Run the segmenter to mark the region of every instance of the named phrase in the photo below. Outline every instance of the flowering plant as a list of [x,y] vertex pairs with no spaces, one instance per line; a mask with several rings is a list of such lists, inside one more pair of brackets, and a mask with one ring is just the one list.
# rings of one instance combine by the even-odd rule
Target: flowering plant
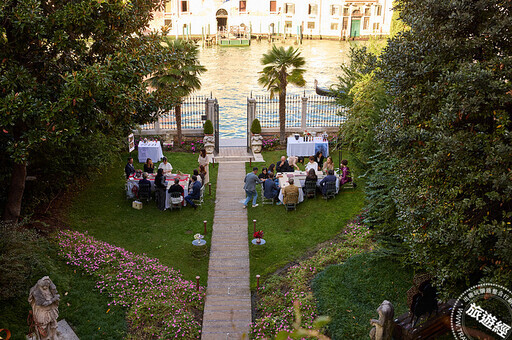
[[254,232],[253,237],[256,238],[263,238],[264,233],[262,232],[264,231],[261,230]]
[[198,233],[194,235],[194,239],[199,240],[204,238],[204,236]]
[[311,133],[306,130],[303,132],[304,137],[305,136],[311,136]]

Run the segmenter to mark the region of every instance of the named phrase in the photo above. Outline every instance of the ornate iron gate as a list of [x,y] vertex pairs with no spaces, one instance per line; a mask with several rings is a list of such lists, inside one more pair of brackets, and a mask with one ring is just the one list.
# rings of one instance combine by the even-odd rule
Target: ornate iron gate
[[214,108],[214,119],[215,139],[215,147],[214,149],[217,154],[219,153],[220,132],[219,117],[219,105],[217,99],[215,99]]
[[247,99],[247,125],[246,136],[247,142],[246,140],[247,152],[250,153],[251,151],[251,130],[250,132],[252,121],[250,113],[250,107],[249,102],[250,104],[249,96]]

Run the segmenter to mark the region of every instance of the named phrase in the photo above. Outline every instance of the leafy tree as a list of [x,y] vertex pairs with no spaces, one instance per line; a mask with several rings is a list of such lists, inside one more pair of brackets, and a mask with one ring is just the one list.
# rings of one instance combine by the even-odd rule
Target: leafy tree
[[170,40],[166,39],[167,60],[159,68],[153,77],[148,80],[150,84],[157,89],[157,94],[161,99],[164,108],[168,109],[175,108],[178,144],[181,145],[182,139],[181,106],[183,99],[195,91],[201,88],[200,74],[206,71],[206,68],[199,63],[197,45],[192,41],[179,39],[175,40]]
[[273,45],[272,50],[262,56],[261,61],[262,65],[266,65],[261,72],[258,82],[269,90],[272,99],[276,93],[279,97],[279,109],[280,131],[280,142],[283,146],[286,142],[285,138],[286,114],[286,91],[289,83],[302,87],[306,85],[303,76],[305,69],[301,68],[305,65],[305,59],[301,57],[298,49],[294,50],[291,46],[287,49]]
[[434,274],[445,296],[458,293],[463,288],[480,281],[492,281],[508,285],[512,280],[512,248],[509,243],[512,236],[512,142],[511,138],[512,88],[512,3],[491,0],[425,1],[401,0],[397,5],[401,19],[410,29],[391,39],[383,54],[380,77],[389,84],[388,89],[394,100],[384,115],[377,137],[386,152],[396,159],[396,184],[393,194],[396,201],[400,235],[410,250],[409,260],[420,268]]
[[155,109],[155,102],[146,89],[142,78],[154,71],[154,65],[160,62],[160,37],[154,34],[142,35],[153,12],[162,2],[158,0],[120,1],[78,1],[4,0],[0,6],[0,143],[6,147],[1,149],[11,168],[10,184],[3,220],[16,220],[20,214],[27,170],[27,164],[52,147],[68,154],[75,151],[66,147],[77,138],[84,139],[125,136],[136,124],[150,120]]

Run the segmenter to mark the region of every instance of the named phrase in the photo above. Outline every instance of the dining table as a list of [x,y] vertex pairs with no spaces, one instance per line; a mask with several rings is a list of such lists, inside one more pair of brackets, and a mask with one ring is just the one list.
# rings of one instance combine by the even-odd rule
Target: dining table
[[153,162],[159,162],[164,155],[162,149],[160,141],[146,141],[140,140],[138,146],[138,159],[139,163],[145,163],[148,158],[152,159]]
[[[190,178],[191,176],[188,174],[165,174],[167,189],[174,184],[174,181],[177,177],[179,180],[179,185],[183,187],[184,191],[184,196],[188,196],[188,190]],[[137,175],[130,175],[130,177],[128,178],[126,187],[127,193],[126,192],[128,198],[134,198],[137,196],[138,188],[138,184],[142,177],[143,176],[137,177]],[[154,192],[155,190],[155,174],[148,174],[148,179],[151,184],[151,191]],[[170,193],[166,190],[166,201],[165,205],[166,209],[170,207],[171,203],[170,197]],[[183,205],[185,206],[187,202],[183,201]]]
[[329,148],[328,141],[324,140],[323,137],[310,137],[310,139],[305,140],[304,137],[300,137],[296,138],[293,136],[287,138],[287,156],[300,156],[307,157],[312,156],[316,154],[316,152],[321,151],[324,157],[329,157]]
[[[293,172],[289,172],[277,173],[277,177],[279,181],[279,187],[282,189],[289,185],[289,179],[292,178],[294,179],[294,184],[300,188],[304,187],[307,175],[307,171],[299,171],[297,170]],[[317,186],[320,187],[320,183],[322,179],[326,176],[322,171],[316,171],[317,178]],[[304,201],[303,190],[299,190],[299,197],[298,202],[300,203]],[[336,184],[336,193],[340,192],[339,191],[339,183],[340,185],[339,177],[337,177]],[[281,189],[278,197],[281,202],[283,202],[283,196]]]

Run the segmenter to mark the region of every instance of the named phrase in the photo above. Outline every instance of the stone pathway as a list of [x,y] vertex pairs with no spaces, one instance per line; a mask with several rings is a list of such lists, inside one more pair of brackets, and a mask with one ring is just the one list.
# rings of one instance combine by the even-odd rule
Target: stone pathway
[[249,257],[247,212],[242,207],[241,201],[245,196],[243,189],[243,181],[246,174],[244,162],[219,163],[215,212],[211,245],[207,288],[202,331],[202,340],[243,339],[248,339],[251,319],[251,298],[249,278]]

